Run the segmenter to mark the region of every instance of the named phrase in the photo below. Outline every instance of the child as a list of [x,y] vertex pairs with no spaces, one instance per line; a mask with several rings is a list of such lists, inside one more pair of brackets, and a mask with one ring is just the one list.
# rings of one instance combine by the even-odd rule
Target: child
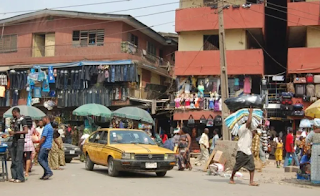
[[276,160],[277,168],[280,168],[280,165],[282,161],[283,155],[283,143],[281,138],[279,136],[278,139],[278,143],[277,141],[275,156]]

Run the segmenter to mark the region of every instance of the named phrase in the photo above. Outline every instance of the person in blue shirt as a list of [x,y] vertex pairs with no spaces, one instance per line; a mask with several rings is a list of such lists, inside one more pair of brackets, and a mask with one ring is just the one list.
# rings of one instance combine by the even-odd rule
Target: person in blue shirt
[[306,154],[302,156],[301,160],[300,161],[300,169],[303,175],[304,174],[310,174],[311,167],[310,163],[311,165],[311,152],[309,149]]
[[49,117],[45,116],[42,120],[45,125],[44,129],[43,130],[39,144],[39,145],[36,150],[39,154],[38,157],[38,161],[44,170],[44,174],[43,175],[40,179],[44,180],[48,180],[53,174],[53,173],[50,168],[48,162],[48,156],[52,146],[53,136],[54,131],[52,125],[51,125]]

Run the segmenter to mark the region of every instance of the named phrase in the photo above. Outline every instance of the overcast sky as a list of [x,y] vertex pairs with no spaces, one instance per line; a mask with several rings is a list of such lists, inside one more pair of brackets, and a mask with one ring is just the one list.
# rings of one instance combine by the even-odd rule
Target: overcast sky
[[[172,3],[177,2],[174,4],[172,4],[161,6],[124,12],[118,12],[115,14],[129,14],[135,16],[150,14],[167,11],[174,10],[179,7],[179,0],[163,0],[159,1],[153,0],[127,0],[129,1],[113,3],[96,5],[81,7],[73,7],[63,9],[65,10],[70,10],[91,12],[104,13],[112,12],[122,10],[128,9],[148,6],[168,3]],[[111,1],[122,1],[120,0],[1,0],[0,7],[0,19],[10,17],[15,15],[24,14],[22,13],[17,13],[11,14],[7,12],[21,11],[30,10],[35,10],[73,5],[77,5],[84,4],[104,2]],[[175,19],[175,11],[143,17],[136,18],[148,26],[174,21]],[[174,23],[164,25],[160,26],[155,26],[153,29],[157,31],[170,32],[174,32]]]

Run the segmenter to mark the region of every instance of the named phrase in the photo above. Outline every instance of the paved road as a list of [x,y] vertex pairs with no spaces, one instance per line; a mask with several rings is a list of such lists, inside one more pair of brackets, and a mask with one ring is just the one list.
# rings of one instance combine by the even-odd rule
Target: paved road
[[126,174],[122,177],[114,178],[108,176],[106,168],[100,166],[96,166],[94,171],[91,172],[84,169],[84,164],[74,160],[72,163],[67,165],[64,171],[55,171],[52,179],[47,181],[42,181],[38,179],[42,174],[42,170],[40,166],[35,167],[28,181],[22,184],[15,184],[7,182],[0,182],[0,195],[18,195],[47,196],[76,196],[89,195],[96,196],[100,195],[135,196],[147,196],[151,194],[154,196],[163,196],[164,194],[179,195],[210,196],[218,194],[229,196],[235,195],[240,196],[244,196],[257,195],[258,192],[260,196],[281,195],[319,195],[319,188],[302,188],[290,185],[263,184],[259,187],[249,187],[246,181],[238,181],[238,185],[232,185],[228,184],[228,179],[220,177],[209,176],[202,172],[198,171],[186,171],[180,172],[175,169],[169,172],[165,178],[159,178],[152,174]]

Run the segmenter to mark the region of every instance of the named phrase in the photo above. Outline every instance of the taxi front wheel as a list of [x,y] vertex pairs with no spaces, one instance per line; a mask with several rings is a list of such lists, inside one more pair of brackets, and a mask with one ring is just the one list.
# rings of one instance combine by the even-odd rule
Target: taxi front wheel
[[85,161],[85,166],[86,170],[93,171],[94,165],[94,164],[91,160],[89,156],[90,155],[87,155]]
[[156,172],[156,175],[159,177],[164,177],[165,176],[167,172]]
[[114,163],[114,159],[111,157],[109,157],[108,162],[108,175],[112,176],[113,177],[119,176],[118,175],[119,173],[115,167]]

